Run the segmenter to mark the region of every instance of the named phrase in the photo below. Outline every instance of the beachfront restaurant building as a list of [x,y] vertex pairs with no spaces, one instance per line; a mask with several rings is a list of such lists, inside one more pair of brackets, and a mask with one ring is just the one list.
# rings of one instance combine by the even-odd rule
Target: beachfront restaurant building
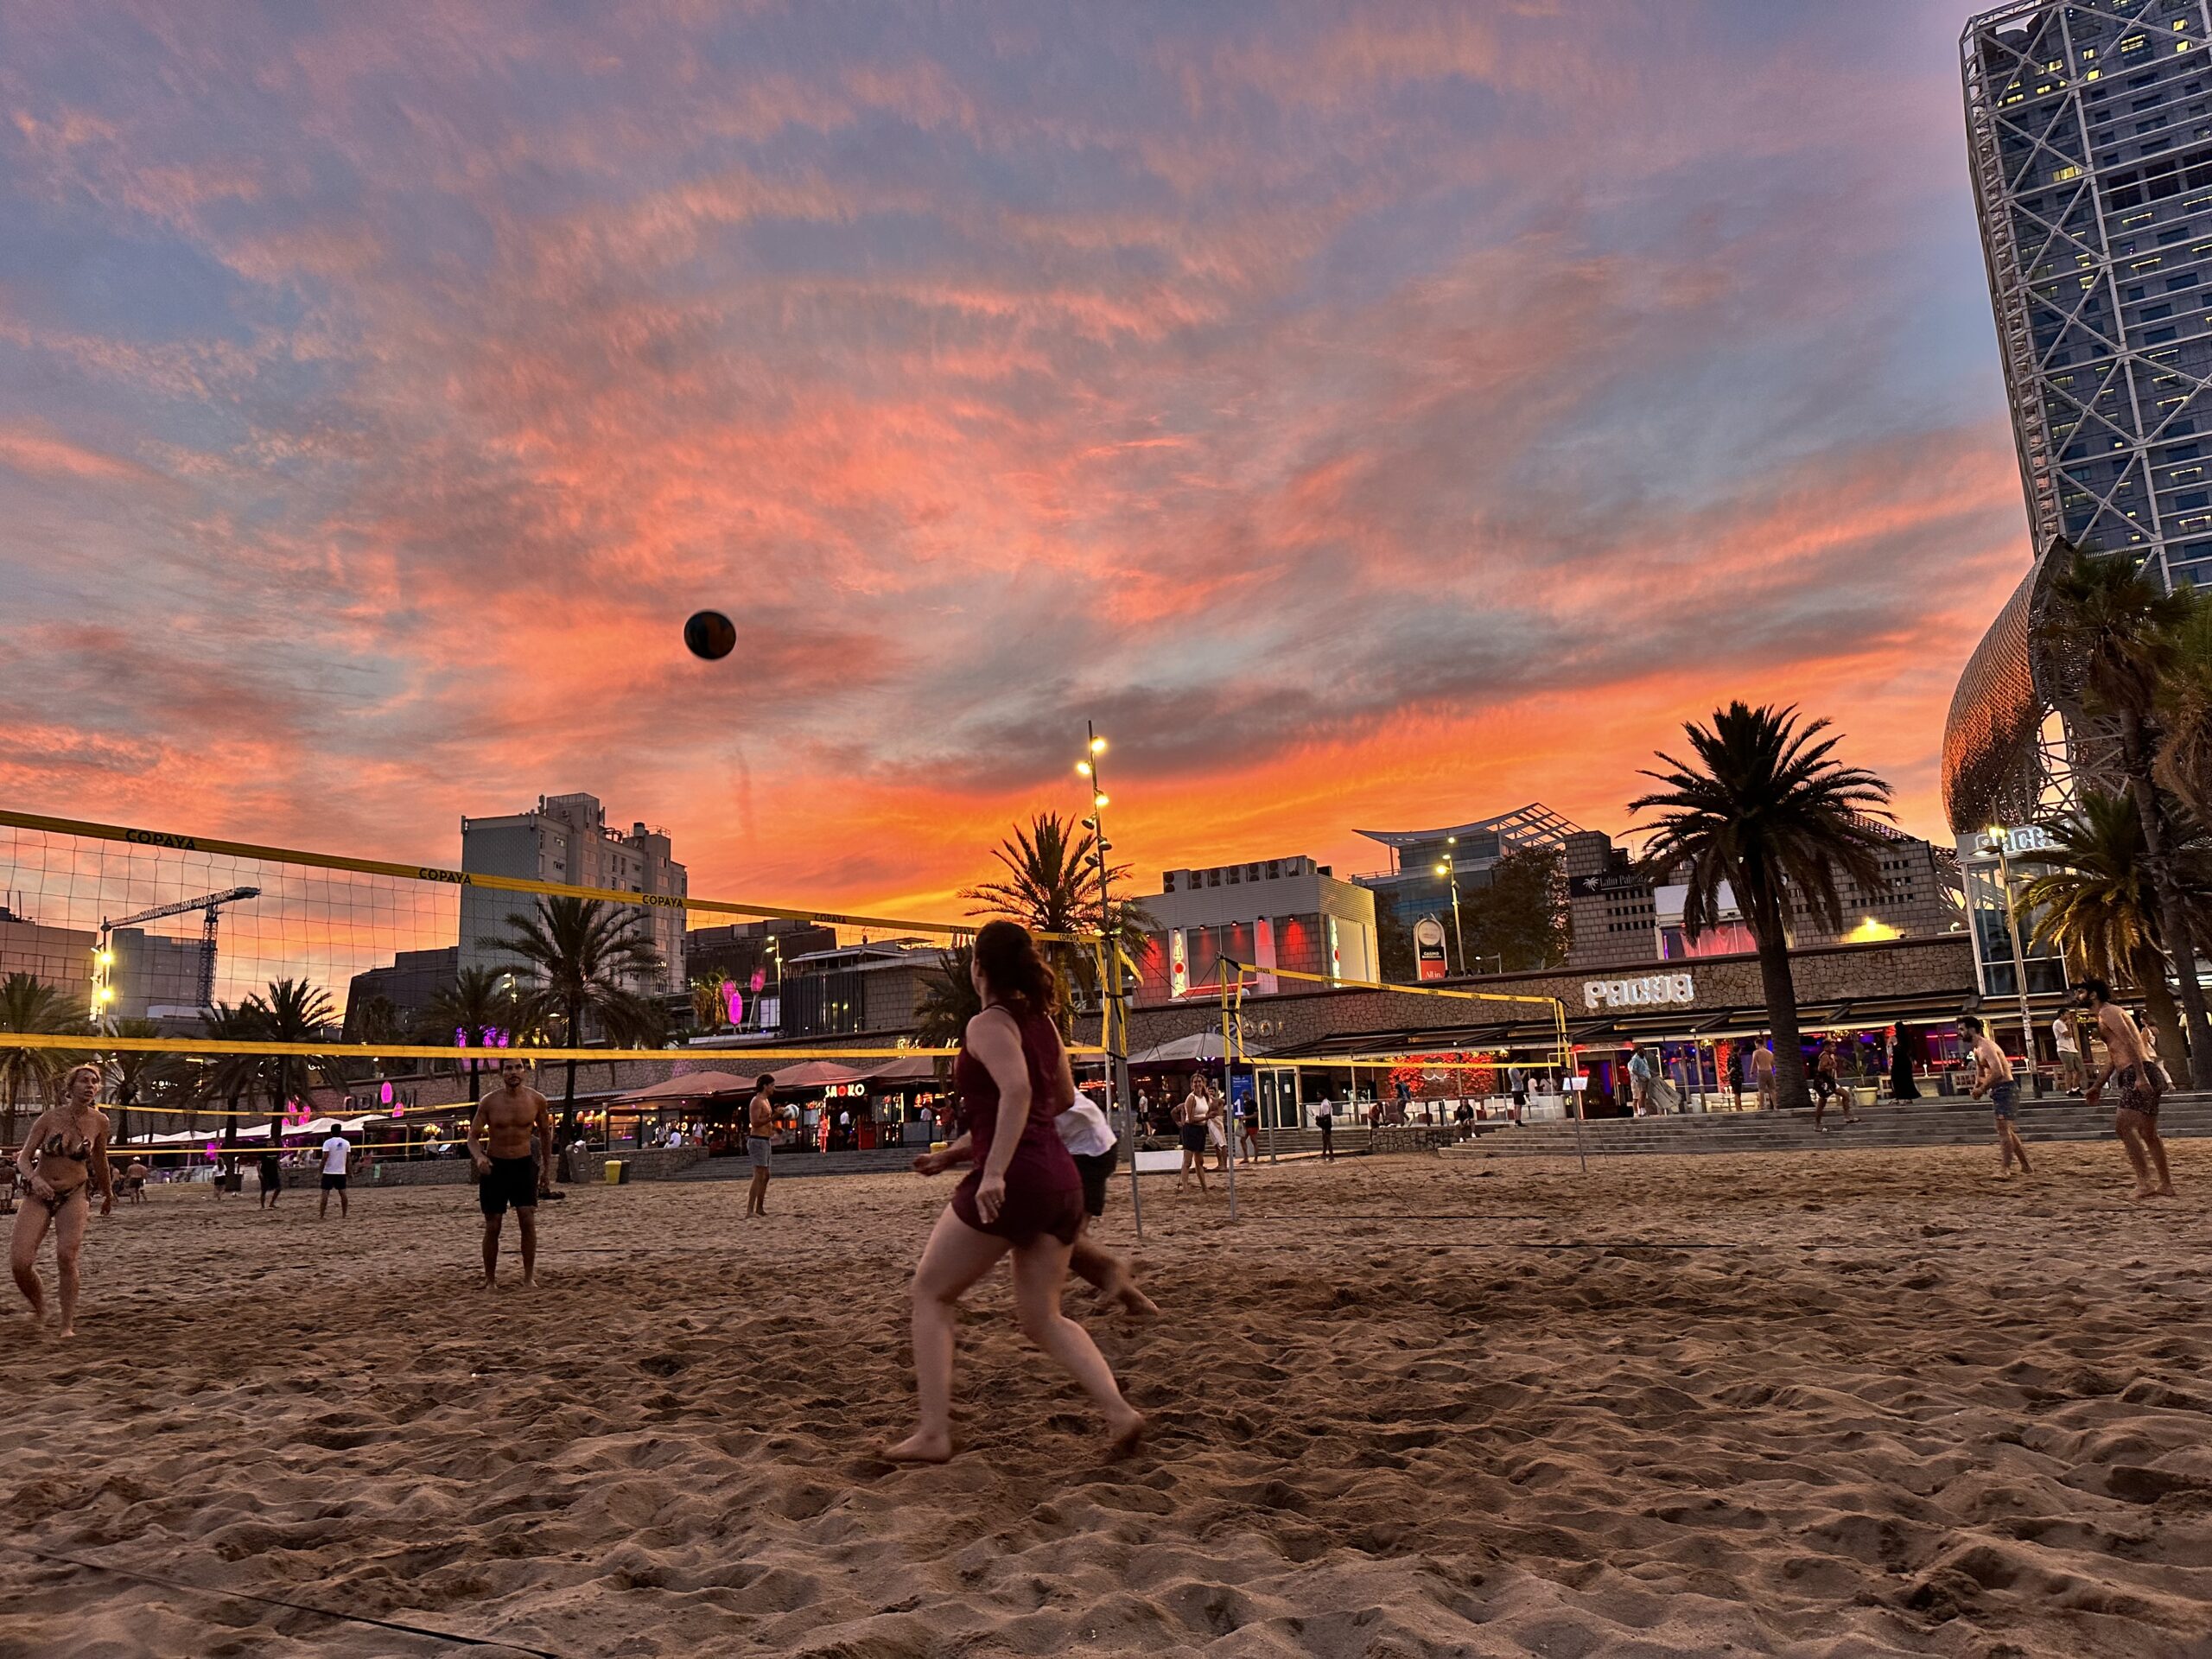
[[[1243,1030],[1236,1063],[1249,1066],[1264,1122],[1285,1128],[1311,1127],[1313,1102],[1376,1099],[1386,1111],[1396,1081],[1410,1084],[1417,1117],[1425,1101],[1467,1098],[1470,1079],[1501,1082],[1515,1071],[1537,1093],[1561,1072],[1554,999],[1562,1005],[1571,1071],[1586,1077],[1592,1115],[1628,1110],[1627,1064],[1635,1046],[1644,1046],[1694,1109],[1735,1109],[1756,1105],[1746,1071],[1751,1046],[1769,1029],[1758,958],[1748,953],[1593,969],[1566,969],[1455,982],[1457,988],[1546,1001],[1479,1002],[1385,989],[1293,988],[1237,1011]],[[2012,1053],[2023,1052],[2018,996],[1987,996],[1979,983],[1973,938],[1963,931],[1929,937],[1831,944],[1791,952],[1808,1064],[1827,1037],[1836,1039],[1844,1077],[1864,1090],[1885,1087],[1901,1051],[1920,1092],[1947,1092],[1961,1052],[1955,1024],[1960,1014],[1979,1011]],[[1131,1047],[1142,1052],[1221,1026],[1220,1001],[1190,997],[1181,1006],[1137,1008],[1130,1020]],[[2063,1001],[2057,990],[2032,990],[2028,1002],[2038,1060],[2050,1059],[2048,1026]]]

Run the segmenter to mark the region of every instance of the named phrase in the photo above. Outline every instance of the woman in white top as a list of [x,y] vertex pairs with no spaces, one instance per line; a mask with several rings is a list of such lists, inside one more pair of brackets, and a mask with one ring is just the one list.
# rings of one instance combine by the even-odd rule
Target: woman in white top
[[1055,1126],[1075,1162],[1084,1182],[1084,1217],[1069,1262],[1071,1269],[1131,1314],[1156,1315],[1158,1307],[1137,1288],[1128,1263],[1100,1246],[1090,1235],[1091,1225],[1102,1217],[1109,1181],[1118,1162],[1117,1139],[1102,1109],[1084,1093],[1077,1092],[1074,1103],[1055,1120]]

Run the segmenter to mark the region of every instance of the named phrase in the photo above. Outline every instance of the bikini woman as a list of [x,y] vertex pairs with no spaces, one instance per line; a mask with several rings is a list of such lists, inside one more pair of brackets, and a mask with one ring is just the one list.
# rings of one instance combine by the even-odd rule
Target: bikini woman
[[39,1116],[15,1158],[26,1187],[11,1236],[11,1267],[16,1283],[30,1305],[34,1323],[44,1320],[45,1298],[36,1267],[37,1252],[49,1228],[54,1231],[60,1282],[60,1338],[73,1338],[79,1288],[79,1262],[95,1186],[102,1196],[101,1215],[111,1212],[114,1198],[107,1155],[108,1121],[97,1105],[101,1073],[88,1064],[73,1069],[65,1082],[62,1103]]
[[1083,1328],[1060,1312],[1064,1283],[1084,1214],[1082,1179],[1052,1122],[1076,1097],[1071,1071],[1054,1020],[1058,986],[1028,933],[1014,923],[988,923],[976,936],[970,972],[984,1007],[969,1023],[951,1077],[965,1132],[944,1150],[914,1159],[916,1172],[932,1175],[961,1162],[975,1164],[938,1218],[915,1273],[911,1300],[919,1422],[916,1433],[885,1453],[896,1461],[944,1462],[952,1454],[950,1400],[958,1301],[966,1292],[1010,1253],[1016,1315],[1025,1335],[1077,1382],[1103,1413],[1113,1448],[1126,1451],[1141,1437],[1145,1421],[1123,1398],[1109,1366]]

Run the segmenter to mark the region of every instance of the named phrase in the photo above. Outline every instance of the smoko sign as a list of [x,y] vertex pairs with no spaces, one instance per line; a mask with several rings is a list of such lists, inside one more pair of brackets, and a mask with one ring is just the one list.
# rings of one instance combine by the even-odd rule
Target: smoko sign
[[1586,982],[1584,991],[1586,1007],[1612,1009],[1693,1004],[1695,995],[1693,975],[1683,973]]

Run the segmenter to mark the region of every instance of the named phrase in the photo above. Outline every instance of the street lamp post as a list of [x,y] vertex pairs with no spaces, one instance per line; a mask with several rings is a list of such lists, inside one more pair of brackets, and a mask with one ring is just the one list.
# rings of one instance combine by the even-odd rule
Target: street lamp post
[[1093,813],[1082,824],[1093,832],[1100,906],[1100,931],[1103,938],[1102,995],[1105,1004],[1103,1031],[1107,1057],[1109,1107],[1118,1115],[1129,1145],[1133,1221],[1139,1241],[1142,1241],[1141,1205],[1133,1101],[1128,1071],[1126,1022],[1119,938],[1111,908],[1109,854],[1112,848],[1103,825],[1103,810],[1109,802],[1100,775],[1100,760],[1108,745],[1087,721],[1085,753],[1076,764],[1077,772],[1090,783]]
[[1993,825],[1986,831],[1982,843],[1983,850],[1997,859],[2000,906],[2005,920],[2018,995],[2029,1093],[2037,1094],[2033,1019],[2030,1005],[2024,955],[2016,912],[2012,904],[2005,830]]
[[[1456,870],[1453,854],[1446,853],[1434,868],[1438,876],[1447,878],[1451,893],[1454,922],[1454,938],[1458,948],[1459,971],[1464,975],[1469,972],[1461,923],[1460,895],[1456,879]],[[1456,842],[1456,836],[1450,840]]]

